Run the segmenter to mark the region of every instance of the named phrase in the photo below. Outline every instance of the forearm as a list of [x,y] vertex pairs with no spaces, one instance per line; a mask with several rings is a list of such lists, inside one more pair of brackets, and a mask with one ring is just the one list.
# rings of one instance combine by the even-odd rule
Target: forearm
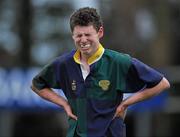
[[58,105],[59,106],[60,106],[64,107],[68,105],[68,104],[67,100],[60,96],[51,89],[49,88],[45,88],[41,90],[39,90],[34,86],[32,84],[31,88],[34,92],[44,99]]
[[168,81],[164,78],[159,82],[159,84],[154,87],[150,88],[147,88],[134,94],[128,98],[123,101],[122,104],[127,107],[131,105],[142,101],[150,98],[159,94],[166,89],[170,87],[170,85]]

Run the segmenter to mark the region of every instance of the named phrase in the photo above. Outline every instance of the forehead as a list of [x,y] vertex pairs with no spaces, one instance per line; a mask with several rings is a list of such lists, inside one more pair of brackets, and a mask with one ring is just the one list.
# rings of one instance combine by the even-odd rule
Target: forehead
[[75,26],[73,31],[74,35],[76,33],[91,33],[96,32],[96,30],[93,26],[93,25],[86,26],[82,26],[76,25],[78,26]]

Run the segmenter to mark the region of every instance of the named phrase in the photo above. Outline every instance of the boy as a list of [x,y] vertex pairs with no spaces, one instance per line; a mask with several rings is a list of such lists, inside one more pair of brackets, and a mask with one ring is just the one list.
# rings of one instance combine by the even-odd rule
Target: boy
[[[73,13],[70,19],[70,25],[72,33],[72,37],[75,43],[76,49],[57,58],[49,64],[45,66],[43,70],[38,75],[34,77],[32,84],[32,88],[39,96],[60,106],[62,106],[69,117],[69,127],[67,137],[125,137],[125,125],[123,121],[124,119],[126,110],[129,106],[157,95],[164,90],[170,87],[169,83],[163,75],[136,59],[131,57],[128,55],[104,48],[100,41],[103,36],[103,24],[100,16],[94,8],[84,7],[86,8],[81,8]],[[53,92],[52,88],[62,89],[67,98],[67,100]],[[123,100],[123,93],[134,93],[133,95]]]

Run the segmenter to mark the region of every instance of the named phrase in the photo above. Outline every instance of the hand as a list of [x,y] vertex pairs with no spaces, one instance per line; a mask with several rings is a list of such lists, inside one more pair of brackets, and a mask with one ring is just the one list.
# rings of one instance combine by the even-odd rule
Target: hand
[[69,117],[75,120],[77,120],[77,116],[73,114],[70,106],[68,105],[67,104],[64,108],[65,111],[68,116]]
[[120,117],[124,120],[126,113],[127,109],[127,105],[126,107],[122,102],[117,108],[115,113],[113,117],[113,119],[117,117]]

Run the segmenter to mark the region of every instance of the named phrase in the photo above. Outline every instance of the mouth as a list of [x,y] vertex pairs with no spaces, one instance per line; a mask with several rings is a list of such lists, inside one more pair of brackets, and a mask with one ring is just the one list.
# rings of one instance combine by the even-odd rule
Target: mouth
[[90,44],[85,44],[87,45],[81,45],[79,46],[83,49],[88,49],[90,46]]

